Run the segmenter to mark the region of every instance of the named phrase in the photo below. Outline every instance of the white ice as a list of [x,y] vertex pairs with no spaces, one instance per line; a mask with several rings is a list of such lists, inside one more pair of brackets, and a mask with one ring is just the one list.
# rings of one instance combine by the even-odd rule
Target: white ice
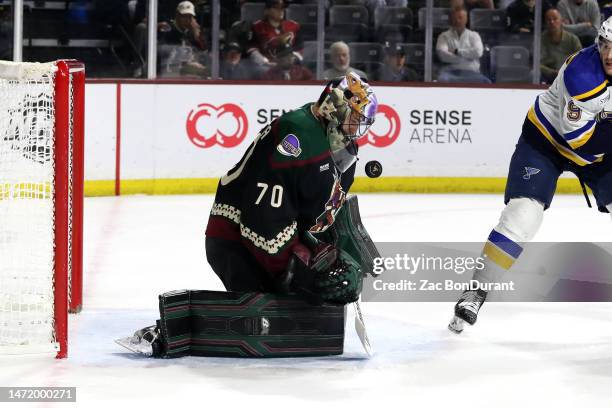
[[[117,346],[112,340],[127,335],[157,319],[157,294],[174,289],[223,289],[204,258],[204,230],[213,197],[205,196],[133,196],[85,199],[85,300],[82,314],[70,317],[69,359],[61,360],[45,357],[0,357],[0,386],[77,386],[77,407],[161,406],[180,407],[188,403],[211,408],[230,406],[303,407],[405,406],[410,407],[607,407],[612,397],[612,305],[603,303],[492,303],[485,305],[477,324],[458,336],[445,329],[452,314],[452,303],[364,303],[362,307],[376,355],[367,360],[352,329],[347,332],[346,354],[338,357],[295,359],[255,359],[189,358],[162,360],[141,358]],[[363,194],[359,196],[364,223],[375,241],[483,241],[496,222],[503,205],[500,195],[439,195]],[[535,240],[544,241],[608,241],[612,225],[609,216],[587,208],[581,196],[557,196]]]

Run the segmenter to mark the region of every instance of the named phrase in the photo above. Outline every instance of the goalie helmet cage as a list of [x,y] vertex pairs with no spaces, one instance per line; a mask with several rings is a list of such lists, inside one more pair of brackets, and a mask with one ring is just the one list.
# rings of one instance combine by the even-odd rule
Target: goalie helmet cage
[[67,358],[68,328],[68,312],[79,312],[82,306],[82,273],[84,117],[85,68],[83,63],[73,60],[61,60],[49,63],[17,63],[0,61],[0,354],[56,353],[57,358]]

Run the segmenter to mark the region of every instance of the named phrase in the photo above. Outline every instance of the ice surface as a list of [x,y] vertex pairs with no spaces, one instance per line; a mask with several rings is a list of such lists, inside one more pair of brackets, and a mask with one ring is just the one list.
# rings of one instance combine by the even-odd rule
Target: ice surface
[[[367,360],[349,319],[346,352],[342,357],[260,360],[210,358],[186,358],[171,360],[152,360],[132,354],[112,342],[154,322],[157,317],[157,295],[168,290],[186,288],[223,289],[204,257],[204,230],[213,198],[211,196],[135,196],[85,199],[85,275],[84,312],[70,318],[70,358],[61,361],[46,357],[0,357],[0,386],[77,386],[77,406],[177,406],[189,402],[212,408],[243,405],[272,407],[355,406],[472,407],[575,407],[608,406],[612,381],[612,305],[600,303],[569,304],[565,303],[492,303],[484,305],[478,324],[458,336],[445,329],[453,311],[450,303],[362,303],[362,308],[376,355]],[[483,241],[496,222],[503,205],[500,195],[363,195],[359,197],[363,221],[375,241]],[[557,196],[546,216],[536,241],[609,241],[610,217],[587,208],[581,196]]]

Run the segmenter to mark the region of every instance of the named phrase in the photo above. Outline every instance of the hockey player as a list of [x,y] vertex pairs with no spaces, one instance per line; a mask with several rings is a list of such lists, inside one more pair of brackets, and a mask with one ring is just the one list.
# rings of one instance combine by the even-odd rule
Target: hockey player
[[[233,291],[279,292],[293,290],[311,295],[326,301],[344,304],[356,300],[358,296],[357,288],[361,280],[360,273],[350,268],[342,268],[342,251],[338,252],[337,261],[328,256],[335,249],[316,241],[311,234],[325,231],[333,222],[353,181],[357,152],[356,139],[365,134],[375,119],[377,100],[368,83],[355,74],[349,74],[328,83],[316,103],[309,103],[280,117],[262,129],[239,162],[220,180],[206,232],[206,252],[208,261],[227,289]],[[330,265],[321,266],[325,258]],[[343,278],[337,279],[341,269]],[[318,274],[312,268],[319,268]]]
[[[357,301],[362,287],[364,254],[376,250],[360,222],[356,199],[345,197],[353,181],[357,153],[356,139],[365,134],[373,122],[377,111],[377,99],[366,81],[352,73],[328,83],[316,103],[309,103],[280,117],[262,129],[238,163],[220,179],[206,232],[206,252],[208,261],[228,291],[182,290],[167,292],[159,296],[160,318],[156,323],[116,342],[132,351],[150,356],[165,358],[188,356],[270,357],[337,355],[343,352],[345,317],[344,304]],[[370,347],[363,327],[364,342],[364,347]]]
[[[522,132],[511,160],[504,199],[506,206],[502,212],[498,225],[491,232],[483,250],[485,259],[484,268],[475,270],[473,279],[484,283],[494,281],[496,275],[509,269],[522,252],[523,244],[531,240],[540,227],[544,211],[550,206],[559,176],[566,170],[575,173],[583,185],[588,185],[594,193],[599,211],[612,213],[612,153],[612,137],[611,114],[605,109],[610,100],[609,85],[612,79],[612,16],[602,24],[595,44],[569,57],[560,69],[556,79],[548,90],[537,97],[524,122]],[[487,296],[487,292],[480,290],[468,290],[462,294],[455,306],[455,315],[449,325],[451,331],[459,333],[463,330],[463,323],[475,324],[480,309]]]

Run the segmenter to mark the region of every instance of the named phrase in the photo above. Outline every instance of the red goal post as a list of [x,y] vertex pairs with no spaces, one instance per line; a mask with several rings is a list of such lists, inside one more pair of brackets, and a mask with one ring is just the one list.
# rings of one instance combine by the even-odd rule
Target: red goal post
[[0,354],[25,354],[43,352],[55,352],[58,358],[66,358],[68,346],[68,312],[78,312],[82,307],[83,196],[84,116],[85,69],[83,63],[72,60],[60,60],[50,63],[17,63],[0,61],[0,254],[7,262],[0,261]]

